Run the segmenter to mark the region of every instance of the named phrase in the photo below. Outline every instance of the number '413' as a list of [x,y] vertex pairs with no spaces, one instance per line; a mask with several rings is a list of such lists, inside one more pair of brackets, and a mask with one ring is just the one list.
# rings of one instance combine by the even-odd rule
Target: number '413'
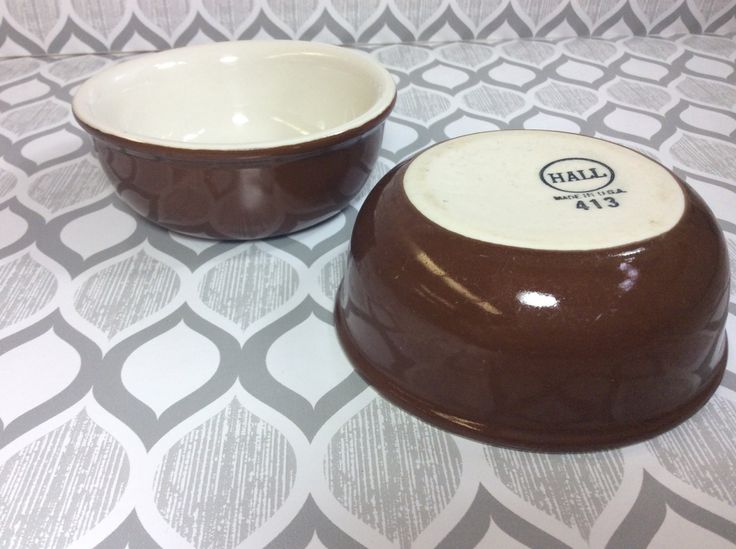
[[603,200],[603,204],[597,199],[591,199],[587,201],[580,200],[576,204],[576,209],[589,210],[592,208],[597,209],[602,209],[605,207],[614,208],[620,205],[618,201],[612,197],[604,197]]

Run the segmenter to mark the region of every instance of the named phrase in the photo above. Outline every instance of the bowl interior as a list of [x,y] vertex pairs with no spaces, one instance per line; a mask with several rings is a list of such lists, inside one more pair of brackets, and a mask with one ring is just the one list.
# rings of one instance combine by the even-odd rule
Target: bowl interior
[[145,55],[102,72],[81,86],[74,99],[75,114],[85,123],[103,132],[141,142],[192,149],[248,149],[295,144],[339,133],[362,124],[381,114],[390,104],[396,91],[393,81],[385,69],[363,53],[325,44],[292,41],[222,43],[180,49]]

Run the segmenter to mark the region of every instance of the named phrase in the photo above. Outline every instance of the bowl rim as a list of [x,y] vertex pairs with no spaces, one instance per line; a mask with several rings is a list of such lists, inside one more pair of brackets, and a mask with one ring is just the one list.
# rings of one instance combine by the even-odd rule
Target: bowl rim
[[[72,102],[72,112],[77,122],[92,135],[130,149],[143,149],[176,156],[189,153],[199,153],[205,156],[218,155],[245,157],[256,157],[277,154],[298,154],[342,142],[361,135],[385,120],[395,105],[397,96],[396,85],[391,75],[386,68],[363,51],[327,43],[292,40],[242,40],[190,46],[143,54],[135,58],[105,68],[88,79],[76,90]],[[367,110],[346,122],[308,135],[285,139],[257,142],[191,142],[147,136],[123,130],[111,124],[100,123],[86,103],[98,87],[110,85],[108,80],[133,70],[138,70],[190,54],[206,53],[219,55],[236,54],[249,54],[254,50],[268,50],[271,46],[274,50],[309,54],[318,53],[331,55],[348,61],[356,67],[358,72],[374,77],[380,86],[378,97]]]

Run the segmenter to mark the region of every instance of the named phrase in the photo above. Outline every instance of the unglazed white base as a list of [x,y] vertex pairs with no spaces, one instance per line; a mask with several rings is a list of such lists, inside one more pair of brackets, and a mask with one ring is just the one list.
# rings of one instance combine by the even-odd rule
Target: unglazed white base
[[423,215],[444,228],[471,238],[498,244],[545,250],[587,250],[614,247],[654,237],[671,229],[681,217],[685,206],[683,190],[671,173],[659,164],[632,150],[606,141],[570,133],[526,130],[511,130],[468,135],[439,144],[422,153],[410,163],[404,177],[404,189],[410,201]]

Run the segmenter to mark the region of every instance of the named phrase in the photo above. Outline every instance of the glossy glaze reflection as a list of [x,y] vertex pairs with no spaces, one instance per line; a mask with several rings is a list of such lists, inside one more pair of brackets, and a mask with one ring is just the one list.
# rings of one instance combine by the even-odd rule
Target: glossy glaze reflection
[[217,239],[254,239],[286,234],[309,227],[339,212],[362,188],[378,155],[383,133],[382,119],[371,129],[345,142],[326,144],[304,153],[283,151],[258,157],[228,152],[220,153],[188,151],[185,158],[171,150],[123,141],[112,136],[99,134],[92,128],[86,128],[95,138],[95,148],[101,164],[122,199],[137,213],[166,228],[189,235]]
[[726,358],[725,323],[728,301],[728,265],[723,236],[707,206],[685,185],[686,204],[680,221],[666,234],[630,245],[590,251],[537,250],[480,242],[432,224],[408,200],[402,184],[406,163],[387,174],[368,197],[356,221],[346,275],[338,295],[336,318],[339,337],[358,372],[381,392],[416,415],[442,427],[480,440],[519,448],[552,451],[592,450],[635,442],[670,428],[696,411],[716,389],[724,370]]

